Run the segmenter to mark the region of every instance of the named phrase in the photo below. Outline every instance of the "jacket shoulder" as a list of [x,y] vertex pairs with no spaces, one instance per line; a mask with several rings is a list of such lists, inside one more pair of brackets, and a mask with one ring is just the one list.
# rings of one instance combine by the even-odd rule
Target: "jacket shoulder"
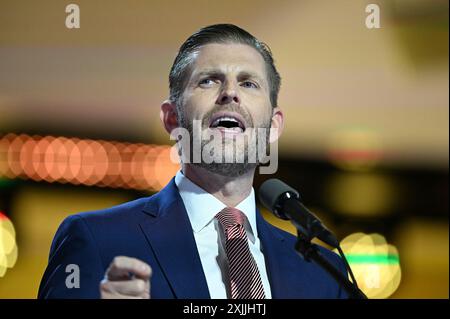
[[123,218],[130,218],[130,215],[136,212],[141,212],[144,208],[151,197],[144,197],[138,199],[107,208],[98,210],[83,212],[71,215],[69,218],[74,219],[79,218],[87,222],[92,223],[103,221],[110,221]]

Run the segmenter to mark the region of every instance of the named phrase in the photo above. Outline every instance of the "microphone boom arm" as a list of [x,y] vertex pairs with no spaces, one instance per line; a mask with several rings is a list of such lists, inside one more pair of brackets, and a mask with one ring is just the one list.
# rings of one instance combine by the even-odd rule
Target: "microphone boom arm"
[[310,239],[306,238],[301,231],[302,230],[297,229],[297,241],[295,247],[296,251],[307,261],[309,262],[313,261],[332,276],[348,294],[351,299],[367,299],[367,297],[359,288],[349,281],[348,277],[346,276],[340,271],[321,254],[316,244],[311,243]]

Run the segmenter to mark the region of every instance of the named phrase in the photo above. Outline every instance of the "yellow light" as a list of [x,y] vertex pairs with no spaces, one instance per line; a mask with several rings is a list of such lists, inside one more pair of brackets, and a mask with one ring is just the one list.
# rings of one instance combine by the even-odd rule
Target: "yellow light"
[[341,247],[351,267],[359,287],[369,298],[380,299],[387,298],[395,292],[400,284],[401,274],[398,251],[394,246],[388,244],[383,236],[379,234],[373,234],[355,233],[344,238],[341,242]]
[[333,208],[342,213],[348,215],[369,217],[370,216],[380,216],[391,212],[399,191],[392,179],[387,176],[366,172],[351,173],[337,172],[327,181],[324,188],[326,197]]
[[14,227],[12,223],[5,215],[0,212],[0,277],[4,276],[8,268],[12,268],[15,264],[17,259],[18,253],[18,249],[15,238],[15,232]]

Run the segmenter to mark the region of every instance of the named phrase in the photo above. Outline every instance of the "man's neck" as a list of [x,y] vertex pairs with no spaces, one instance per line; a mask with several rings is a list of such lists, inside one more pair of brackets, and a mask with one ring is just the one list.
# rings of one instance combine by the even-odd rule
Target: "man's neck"
[[250,194],[252,187],[255,170],[254,169],[241,176],[235,177],[222,176],[211,172],[203,168],[190,164],[182,164],[182,173],[194,183],[206,191],[214,196],[229,207],[235,207]]

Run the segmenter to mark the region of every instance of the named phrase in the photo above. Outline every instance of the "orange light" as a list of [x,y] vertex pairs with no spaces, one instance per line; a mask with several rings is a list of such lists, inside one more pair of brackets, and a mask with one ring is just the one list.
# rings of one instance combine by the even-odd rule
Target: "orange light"
[[53,137],[43,137],[45,138],[36,137],[37,143],[33,150],[32,155],[32,164],[34,168],[36,174],[33,179],[37,181],[44,180],[44,181],[53,182],[49,175],[49,173],[45,164],[45,155],[47,151],[52,151],[48,149],[50,145],[54,139]]
[[20,164],[20,151],[24,143],[24,136],[16,136],[11,142],[9,146],[7,160],[8,158],[8,164],[10,173],[8,177],[19,177],[21,176],[23,172],[22,168]]
[[156,160],[155,165],[155,171],[157,180],[160,188],[167,184],[170,180],[176,173],[179,169],[179,165],[175,163],[170,159],[171,149],[170,147],[166,147],[161,151]]
[[79,139],[74,139],[73,142],[74,144],[72,149],[69,154],[69,171],[70,175],[68,173],[68,177],[70,176],[70,182],[76,185],[77,185],[81,183],[78,178],[79,173],[81,169],[81,154],[80,149],[78,143]]
[[137,145],[129,144],[125,144],[124,147],[122,154],[122,169],[121,173],[122,179],[126,188],[136,188],[136,183],[133,177],[132,172],[132,161],[135,153],[138,148],[138,146]]
[[8,155],[8,151],[10,143],[8,136],[4,136],[6,137],[2,139],[0,139],[0,176],[6,176],[8,173],[8,158],[7,160]]
[[141,189],[146,189],[149,187],[146,187],[146,182],[143,173],[143,169],[144,161],[146,156],[147,148],[145,145],[139,144],[137,149],[134,154],[131,163],[131,174],[134,178],[136,184],[136,188]]
[[94,171],[93,175],[92,180],[91,179],[92,184],[98,184],[105,176],[108,169],[108,156],[105,149],[102,144],[94,140],[91,144],[91,149],[93,150],[94,154],[93,158],[94,160]]
[[0,138],[0,177],[31,179],[37,181],[68,183],[76,185],[95,185],[101,187],[117,187],[144,190],[159,190],[174,174],[178,169],[178,165],[172,163],[169,156],[171,147],[165,146],[112,142],[108,141],[46,136],[47,137],[9,134]]
[[34,167],[33,166],[33,161],[32,157],[34,149],[37,145],[36,141],[32,140],[27,140],[23,145],[20,151],[20,165],[24,173],[32,178],[36,176],[36,172]]
[[117,187],[116,183],[119,177],[121,169],[121,160],[120,153],[115,144],[116,143],[105,142],[103,145],[106,153],[108,157],[108,167],[105,175],[103,180],[101,181],[101,185],[112,187]]
[[147,186],[154,189],[158,189],[159,185],[158,181],[156,180],[155,167],[155,161],[158,155],[159,147],[155,147],[157,148],[148,148],[145,154],[142,165],[142,175],[145,181],[144,187]]
[[50,143],[44,157],[44,165],[46,169],[48,175],[48,179],[52,181],[59,181],[61,182],[65,180],[65,176],[64,176],[67,166],[67,156],[68,158],[67,150],[65,145],[66,139],[62,138],[56,138]]

